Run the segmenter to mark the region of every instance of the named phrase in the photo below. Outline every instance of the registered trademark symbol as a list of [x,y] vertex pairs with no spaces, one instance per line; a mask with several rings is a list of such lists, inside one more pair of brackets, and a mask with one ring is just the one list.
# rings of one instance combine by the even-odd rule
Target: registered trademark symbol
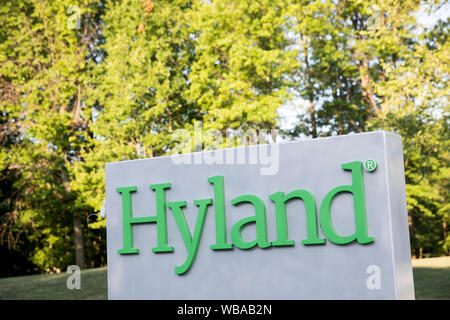
[[377,167],[377,162],[374,160],[369,159],[369,160],[366,161],[364,165],[365,169],[370,172],[374,171]]

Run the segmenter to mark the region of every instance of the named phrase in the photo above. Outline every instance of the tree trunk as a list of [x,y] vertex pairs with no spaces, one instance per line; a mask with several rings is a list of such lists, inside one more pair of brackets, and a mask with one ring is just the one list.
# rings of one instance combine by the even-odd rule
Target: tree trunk
[[374,99],[374,91],[371,84],[371,78],[367,58],[365,54],[363,54],[363,56],[359,70],[361,84],[362,94],[364,99],[372,108],[375,114],[378,115],[380,112],[378,107]]
[[[81,269],[85,268],[85,260],[83,240],[82,229],[82,224],[81,219],[75,211],[73,214],[74,242],[75,248],[75,263]],[[67,174],[65,167],[61,171],[61,175],[64,188],[66,193],[71,193],[70,183]]]
[[85,264],[84,247],[83,243],[82,226],[81,220],[78,214],[74,212],[73,217],[74,236],[75,252],[75,264],[81,268],[79,269],[81,269],[85,268]]
[[[374,98],[375,93],[372,87],[371,80],[370,70],[368,60],[369,60],[365,52],[358,50],[356,53],[356,58],[359,58],[360,63],[359,67],[360,85],[362,92],[363,99],[371,106],[375,114],[379,116],[380,111]],[[364,25],[364,18],[360,15],[356,15],[353,21],[353,25],[356,30],[360,31],[359,35],[356,37],[364,43],[365,41],[365,36],[361,32]],[[361,47],[365,47],[362,44]],[[383,24],[385,23],[383,20]]]
[[309,108],[308,112],[309,112],[311,124],[311,133],[313,138],[317,138],[317,129],[315,109],[314,102],[314,93],[313,95],[314,86],[312,82],[312,72],[309,63],[308,42],[306,36],[305,38],[301,32],[300,35],[302,40],[305,69],[307,78],[306,81],[306,85],[308,90]]
[[[443,227],[443,238],[445,242],[448,236],[447,225],[447,223],[444,216],[442,227]],[[448,249],[445,251],[445,255],[447,255],[447,257],[450,253]]]
[[415,245],[415,235],[414,220],[411,212],[408,212],[408,220],[411,243],[411,253],[413,257],[413,258],[417,259],[417,251]]
[[309,110],[311,122],[311,130],[312,136],[313,138],[317,138],[317,127],[315,113],[315,109],[314,104],[311,99],[310,101],[310,105]]

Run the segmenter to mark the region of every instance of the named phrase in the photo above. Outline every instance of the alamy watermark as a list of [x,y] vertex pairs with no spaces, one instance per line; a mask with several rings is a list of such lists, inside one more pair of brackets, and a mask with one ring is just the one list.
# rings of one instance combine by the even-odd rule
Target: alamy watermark
[[366,272],[369,275],[366,281],[366,285],[369,290],[375,290],[373,289],[380,290],[381,288],[381,268],[377,265],[371,265],[367,267]]
[[380,29],[380,28],[383,24],[384,16],[384,12],[375,4],[368,6],[367,12],[368,16],[367,23],[367,27],[369,30],[376,31]]
[[175,165],[182,165],[191,164],[196,165],[203,164],[210,165],[214,164],[235,165],[258,165],[260,170],[260,175],[274,175],[278,173],[279,167],[279,145],[277,142],[279,131],[275,129],[271,130],[259,129],[260,130],[249,129],[245,131],[228,129],[223,131],[217,130],[203,130],[202,121],[194,122],[193,130],[181,129],[175,130],[172,135],[172,142],[176,145],[171,149],[172,161]]
[[73,30],[75,29],[80,30],[81,28],[81,11],[79,7],[75,5],[72,5],[67,8],[66,12],[69,16],[67,20],[67,26],[69,30]]
[[66,282],[67,288],[71,290],[76,289],[81,289],[81,274],[80,267],[76,265],[69,265],[67,269],[67,273],[72,274],[67,280]]

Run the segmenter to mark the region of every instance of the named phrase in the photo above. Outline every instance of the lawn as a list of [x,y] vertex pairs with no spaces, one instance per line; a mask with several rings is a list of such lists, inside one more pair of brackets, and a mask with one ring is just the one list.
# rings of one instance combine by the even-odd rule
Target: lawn
[[450,257],[441,257],[437,258],[433,258],[417,260],[413,260],[413,266],[414,280],[416,299],[443,299],[450,300]]
[[[77,299],[96,300],[107,299],[107,268],[87,269],[81,272],[81,290],[71,290],[67,289],[66,282],[70,274],[65,273],[48,275],[35,275],[7,278],[0,279],[0,299],[24,299],[28,300],[35,299]],[[413,267],[416,299],[446,299],[450,300],[450,257],[441,257],[418,260],[413,260]]]
[[19,277],[3,278],[0,279],[0,299],[18,299],[33,300],[37,299],[44,300],[51,300],[55,299],[68,300],[75,299],[98,300],[107,299],[107,268],[97,268],[95,269],[89,269],[81,271],[81,286],[80,290],[75,289],[69,290],[66,284],[70,274],[64,272],[59,274],[32,275]]

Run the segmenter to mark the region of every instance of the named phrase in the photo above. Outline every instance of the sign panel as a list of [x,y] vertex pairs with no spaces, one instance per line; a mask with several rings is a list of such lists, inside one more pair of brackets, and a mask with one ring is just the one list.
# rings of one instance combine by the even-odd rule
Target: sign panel
[[262,145],[155,158],[110,163],[106,164],[106,201],[108,264],[108,295],[113,299],[414,299],[401,136],[381,131],[276,144]]

